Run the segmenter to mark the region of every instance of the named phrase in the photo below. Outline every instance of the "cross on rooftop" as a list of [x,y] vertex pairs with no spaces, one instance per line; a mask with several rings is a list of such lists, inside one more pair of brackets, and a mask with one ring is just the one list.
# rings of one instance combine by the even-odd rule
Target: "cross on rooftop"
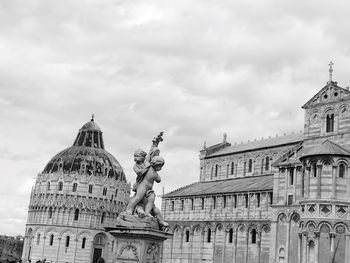
[[92,121],[94,121],[94,114],[92,114],[91,122]]
[[332,67],[334,64],[331,60],[329,64],[328,63],[329,67],[329,82],[332,82],[332,76],[333,68]]

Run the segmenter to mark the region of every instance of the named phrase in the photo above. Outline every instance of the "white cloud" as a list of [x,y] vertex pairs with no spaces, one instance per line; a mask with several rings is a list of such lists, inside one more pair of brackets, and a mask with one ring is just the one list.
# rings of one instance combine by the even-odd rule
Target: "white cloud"
[[[155,190],[159,193],[163,185],[169,191],[198,179],[198,151],[206,139],[208,145],[221,141],[223,132],[228,132],[228,141],[236,142],[299,130],[303,128],[303,111],[299,108],[328,81],[327,63],[335,60],[334,77],[344,87],[350,82],[347,72],[350,67],[349,30],[350,20],[346,12],[349,6],[345,1],[329,2],[310,1],[299,3],[270,0],[260,1],[147,1],[70,1],[14,1],[0,2],[0,139],[0,157],[4,182],[0,190],[12,202],[0,203],[0,210],[7,211],[6,218],[0,219],[0,234],[23,234],[28,200],[33,178],[57,152],[72,144],[78,130],[94,114],[104,133],[107,150],[114,154],[125,169],[130,182],[135,177],[131,168],[133,151],[140,147],[147,150],[154,135],[165,130],[165,140],[160,149],[166,158],[166,165],[162,173],[164,180]],[[7,189],[17,189],[15,194]]]

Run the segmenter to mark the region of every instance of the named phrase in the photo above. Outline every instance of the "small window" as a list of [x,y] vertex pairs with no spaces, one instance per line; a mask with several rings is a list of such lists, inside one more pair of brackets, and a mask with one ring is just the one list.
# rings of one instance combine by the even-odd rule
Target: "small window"
[[65,247],[68,248],[69,246],[70,240],[70,236],[66,236],[66,238]]
[[74,183],[73,186],[72,191],[75,192],[77,191],[77,183]]
[[84,249],[85,249],[86,240],[85,236],[82,240],[82,244],[81,248]]
[[91,193],[92,193],[93,187],[93,185],[89,185],[88,192]]
[[218,175],[218,171],[219,167],[217,163],[215,166],[215,177],[219,176]]
[[271,192],[269,192],[269,197],[270,205],[274,204],[273,203],[273,193]]
[[47,182],[47,189],[49,192],[50,188],[50,182]]
[[216,197],[214,196],[212,200],[213,200],[213,209],[216,209]]
[[248,208],[249,198],[248,194],[243,195],[245,196],[245,208]]
[[230,228],[229,231],[229,236],[228,241],[229,243],[233,243],[233,228]]
[[253,229],[251,233],[251,240],[252,244],[256,244],[256,237],[257,233],[256,229]]
[[226,196],[223,196],[223,208],[226,208],[227,198]]
[[171,211],[174,211],[174,201],[171,201]]
[[185,210],[184,209],[184,200],[181,200],[181,211]]
[[117,198],[118,193],[118,189],[116,189],[115,192],[115,197]]
[[248,172],[251,173],[252,171],[252,159],[249,159],[248,164]]
[[201,209],[203,210],[205,206],[205,199],[203,198],[201,198]]
[[265,170],[268,171],[270,167],[270,158],[267,156],[265,159]]
[[211,230],[212,229],[208,228],[207,237],[207,243],[210,243],[211,241]]
[[52,211],[52,207],[50,207],[48,213],[48,218],[51,219],[52,217],[53,212]]
[[58,191],[62,191],[63,187],[63,183],[61,182],[59,182],[58,187]]
[[315,164],[313,164],[312,169],[312,173],[313,177],[317,177],[318,173],[317,172],[317,165]]
[[107,192],[107,188],[105,188],[107,187],[103,188],[103,196],[106,196]]
[[346,167],[344,163],[341,163],[339,166],[339,176],[340,178],[344,178],[345,177]]
[[237,208],[237,195],[235,195],[233,196],[234,200],[234,208]]
[[326,130],[327,134],[329,132],[333,132],[334,130],[334,114],[328,114],[326,117]]
[[293,203],[293,195],[288,195],[288,199],[287,203],[288,205],[292,205]]
[[290,186],[293,186],[294,184],[294,168],[290,168],[289,171],[289,180]]
[[42,235],[38,234],[37,239],[37,240],[36,244],[39,245],[40,243],[40,236]]
[[257,200],[257,207],[260,207],[260,196],[259,192],[256,196]]
[[115,251],[114,250],[114,248],[115,244],[113,239],[111,247],[111,252]]
[[235,174],[234,173],[234,162],[231,162],[231,175]]
[[189,242],[190,237],[190,233],[189,230],[186,230],[186,235],[185,242]]
[[79,209],[75,209],[74,218],[74,220],[78,220],[79,216]]
[[194,210],[194,199],[191,199],[191,210]]
[[51,235],[50,238],[50,240],[49,245],[52,246],[53,246],[54,236],[55,235]]
[[101,221],[100,221],[102,225],[104,222],[105,216],[105,212],[103,212],[101,216]]

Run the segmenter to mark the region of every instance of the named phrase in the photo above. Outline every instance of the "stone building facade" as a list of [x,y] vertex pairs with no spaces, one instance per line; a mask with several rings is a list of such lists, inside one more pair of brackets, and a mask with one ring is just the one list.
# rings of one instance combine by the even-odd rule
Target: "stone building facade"
[[226,135],[221,143],[208,147],[204,147],[200,152],[200,162],[199,181],[176,190],[163,196],[162,209],[165,218],[170,224],[174,236],[172,240],[167,240],[164,245],[163,262],[182,263],[208,262],[219,263],[326,263],[334,262],[341,263],[350,262],[350,116],[350,90],[339,87],[337,83],[331,80],[321,90],[302,107],[305,111],[304,132],[232,145],[226,141]]
[[34,262],[45,259],[49,262],[79,262],[83,263],[90,262],[96,263],[99,258],[103,258],[104,262],[114,262],[116,241],[112,235],[105,231],[105,227],[113,227],[118,214],[125,208],[130,196],[130,186],[126,181],[123,169],[115,158],[105,150],[102,132],[93,119],[87,123],[79,130],[74,145],[62,151],[52,158],[41,173],[37,177],[35,184],[31,192],[22,258],[23,262]]

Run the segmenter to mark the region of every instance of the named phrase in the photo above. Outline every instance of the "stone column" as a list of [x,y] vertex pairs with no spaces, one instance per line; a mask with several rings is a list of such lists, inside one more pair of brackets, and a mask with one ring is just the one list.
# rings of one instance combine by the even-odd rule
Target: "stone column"
[[306,167],[306,197],[309,198],[310,196],[310,167]]
[[249,245],[248,247],[249,243],[249,230],[247,227],[246,234],[246,243],[245,252],[244,259],[244,263],[247,263],[248,261],[248,251]]
[[59,237],[58,240],[59,241],[58,246],[56,258],[56,262],[59,262],[59,254],[61,242],[61,237]]
[[320,199],[321,197],[321,179],[322,165],[317,165],[317,198]]
[[257,261],[255,262],[260,263],[261,246],[261,240],[262,232],[260,231],[256,233],[258,234],[257,241],[257,250],[258,248],[257,255]]
[[345,257],[347,260],[350,259],[350,235],[348,234],[346,234],[345,237]]
[[302,263],[306,263],[307,261],[307,253],[308,249],[307,238],[307,234],[308,233],[304,232],[302,234],[302,253],[301,257],[302,257],[301,261]]
[[320,244],[319,246],[320,240],[320,232],[315,232],[316,241],[315,244],[315,263],[318,263],[319,261],[319,250]]
[[298,181],[298,171],[297,167],[293,167],[292,169],[294,170],[294,174],[293,172],[294,178],[293,177],[294,181],[293,179],[294,183],[294,195],[293,202],[294,204],[297,199],[296,194],[298,193],[296,192]]
[[289,252],[290,235],[290,226],[291,222],[289,221],[285,222],[287,223],[287,230],[286,245],[286,262],[289,262],[289,254],[290,250]]
[[288,185],[290,173],[290,169],[292,168],[286,168],[285,183],[285,197],[284,204],[287,205],[288,201]]
[[233,263],[236,263],[237,245],[238,231],[237,226],[234,233],[234,238],[233,243],[234,241],[233,256]]
[[297,262],[300,263],[301,263],[302,255],[302,233],[298,233],[298,255]]
[[332,232],[330,234],[329,232],[330,240],[330,246],[331,256],[333,256],[334,250],[334,243],[336,234]]
[[302,168],[301,173],[301,182],[300,197],[303,198],[304,198],[304,193],[305,193],[304,189],[305,181],[305,168]]
[[43,240],[43,244],[41,256],[42,260],[44,258],[45,248],[46,235],[45,237],[44,235]]
[[337,178],[336,177],[337,171],[337,167],[338,166],[334,165],[332,167],[332,191],[331,198],[334,199],[336,198],[336,182]]

